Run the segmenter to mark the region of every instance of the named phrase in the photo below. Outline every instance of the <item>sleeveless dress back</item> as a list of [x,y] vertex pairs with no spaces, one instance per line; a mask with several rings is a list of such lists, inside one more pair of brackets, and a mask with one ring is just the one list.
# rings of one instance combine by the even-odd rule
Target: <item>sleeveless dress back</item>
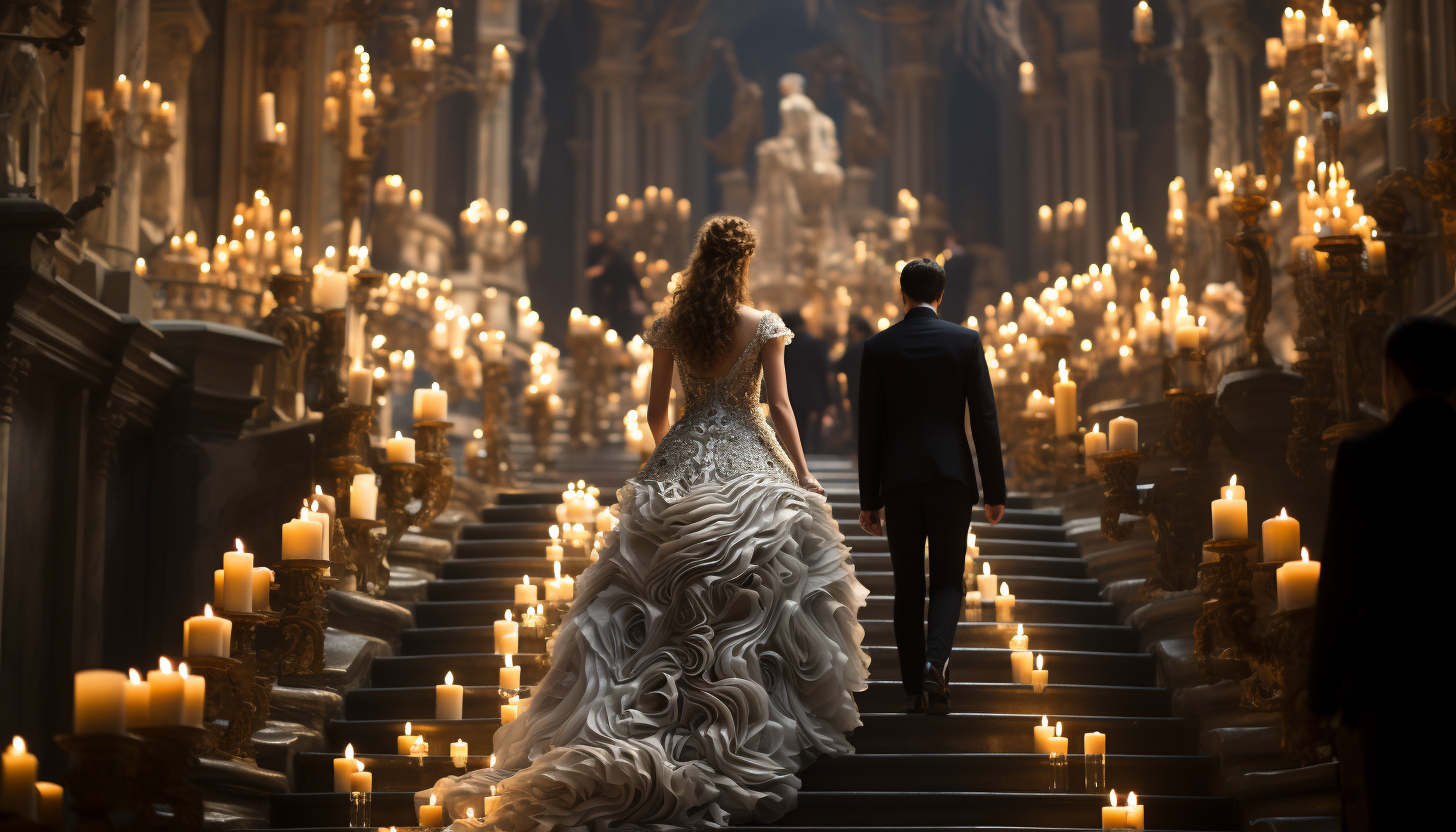
[[[853,753],[845,734],[861,724],[852,694],[865,688],[869,665],[857,616],[869,593],[855,578],[848,551],[824,498],[800,488],[792,465],[759,407],[763,345],[790,332],[776,315],[765,312],[750,343],[724,378],[706,379],[677,361],[685,398],[683,413],[638,475],[618,490],[618,530],[608,534],[598,562],[584,570],[554,643],[551,666],[520,718],[495,732],[496,767],[444,779],[416,797],[423,804],[433,792],[458,820],[495,786],[501,803],[475,826],[459,820],[456,827],[531,832],[570,829],[661,830],[773,821],[795,806],[800,781],[796,774],[819,756]],[[643,339],[656,348],[674,349],[669,324],[661,320]]]

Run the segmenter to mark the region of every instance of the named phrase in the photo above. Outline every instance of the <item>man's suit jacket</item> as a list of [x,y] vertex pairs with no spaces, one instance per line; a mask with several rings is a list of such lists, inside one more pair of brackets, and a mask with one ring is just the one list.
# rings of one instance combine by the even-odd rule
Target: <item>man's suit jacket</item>
[[[940,320],[933,309],[923,306],[908,310],[902,321],[865,341],[860,384],[859,466],[861,510],[874,511],[884,506],[884,494],[901,487],[941,481],[960,481],[979,497],[974,466],[978,461],[986,504],[1005,504],[1006,490],[994,398],[979,332]],[[976,454],[973,459],[964,428],[967,405]]]

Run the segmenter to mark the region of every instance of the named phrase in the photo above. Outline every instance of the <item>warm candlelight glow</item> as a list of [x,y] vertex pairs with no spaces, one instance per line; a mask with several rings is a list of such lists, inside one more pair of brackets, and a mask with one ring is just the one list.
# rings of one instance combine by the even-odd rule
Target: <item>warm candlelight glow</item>
[[1118,806],[1117,805],[1117,801],[1116,794],[1115,790],[1110,790],[1109,794],[1110,800],[1110,805],[1114,807]]
[[1309,554],[1307,547],[1301,547],[1301,558],[1303,563],[1308,563],[1310,559]]
[[548,531],[550,538],[554,541],[558,539],[560,535],[560,527],[554,524],[549,527]]
[[453,685],[453,672],[447,671],[444,684],[449,685]]
[[1001,582],[1000,587],[1000,595],[1005,596],[1009,596],[1010,594],[1008,584],[1005,582]]
[[988,576],[991,574],[989,562],[983,562],[983,574]]
[[209,618],[214,617],[213,609],[210,604],[204,604],[204,611],[203,616]]
[[129,671],[130,680],[132,684],[141,684],[142,679],[137,669],[131,668]]
[[1036,670],[1043,670],[1044,657],[1042,654],[1038,654],[1036,658]]
[[1126,803],[1126,807],[1133,807],[1138,805],[1136,793],[1130,791],[1127,796]]
[[159,658],[159,670],[164,674],[169,674],[173,672],[173,665],[167,657],[164,656]]
[[26,746],[25,742],[21,736],[15,735],[13,738],[11,748],[12,753],[17,754],[21,754],[26,753]]

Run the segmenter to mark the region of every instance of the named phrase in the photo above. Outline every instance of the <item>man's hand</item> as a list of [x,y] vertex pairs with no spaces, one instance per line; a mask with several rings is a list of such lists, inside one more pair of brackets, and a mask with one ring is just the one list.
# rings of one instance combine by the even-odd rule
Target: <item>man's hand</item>
[[988,523],[993,526],[997,524],[1004,518],[1005,512],[1005,505],[992,505],[988,504],[984,506],[985,517]]
[[859,521],[860,526],[864,531],[873,536],[883,536],[883,527],[880,517],[880,511],[861,511]]

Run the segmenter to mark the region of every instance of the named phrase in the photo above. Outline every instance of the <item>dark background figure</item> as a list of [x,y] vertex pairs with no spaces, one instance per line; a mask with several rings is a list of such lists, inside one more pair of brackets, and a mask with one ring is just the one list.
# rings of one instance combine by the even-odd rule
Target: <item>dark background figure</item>
[[588,249],[585,273],[589,289],[590,314],[598,315],[608,322],[608,327],[616,330],[625,341],[642,332],[642,319],[647,310],[642,297],[640,282],[629,259],[622,251],[618,240],[594,226],[588,232]]
[[858,442],[859,416],[859,397],[862,360],[865,340],[873,333],[869,321],[855,313],[848,320],[845,351],[834,367],[835,375],[843,373],[847,380],[847,397],[854,430],[855,441]]
[[823,418],[828,409],[838,398],[830,374],[829,350],[826,342],[810,333],[801,314],[794,311],[782,314],[781,318],[794,334],[790,344],[786,347],[784,356],[786,380],[791,403],[805,454],[823,453]]
[[[1371,433],[1341,443],[1333,470],[1321,567],[1310,672],[1309,705],[1315,714],[1338,718],[1337,744],[1347,831],[1421,826],[1405,812],[1419,809],[1411,794],[1437,794],[1446,771],[1401,748],[1412,715],[1439,712],[1446,687],[1432,684],[1398,685],[1373,666],[1415,667],[1432,660],[1433,639],[1447,629],[1453,552],[1451,512],[1456,503],[1456,415],[1450,400],[1456,389],[1456,324],[1426,315],[1398,321],[1385,336],[1383,394],[1389,423]],[[1399,613],[1372,602],[1371,592],[1388,589],[1399,594]],[[1385,570],[1403,560],[1422,574],[1400,577]],[[1390,638],[1392,623],[1412,638]]]
[[944,264],[944,270],[946,277],[946,287],[938,313],[941,319],[963,325],[970,314],[971,293],[975,259],[959,242],[955,235],[948,235],[945,242],[949,254]]

